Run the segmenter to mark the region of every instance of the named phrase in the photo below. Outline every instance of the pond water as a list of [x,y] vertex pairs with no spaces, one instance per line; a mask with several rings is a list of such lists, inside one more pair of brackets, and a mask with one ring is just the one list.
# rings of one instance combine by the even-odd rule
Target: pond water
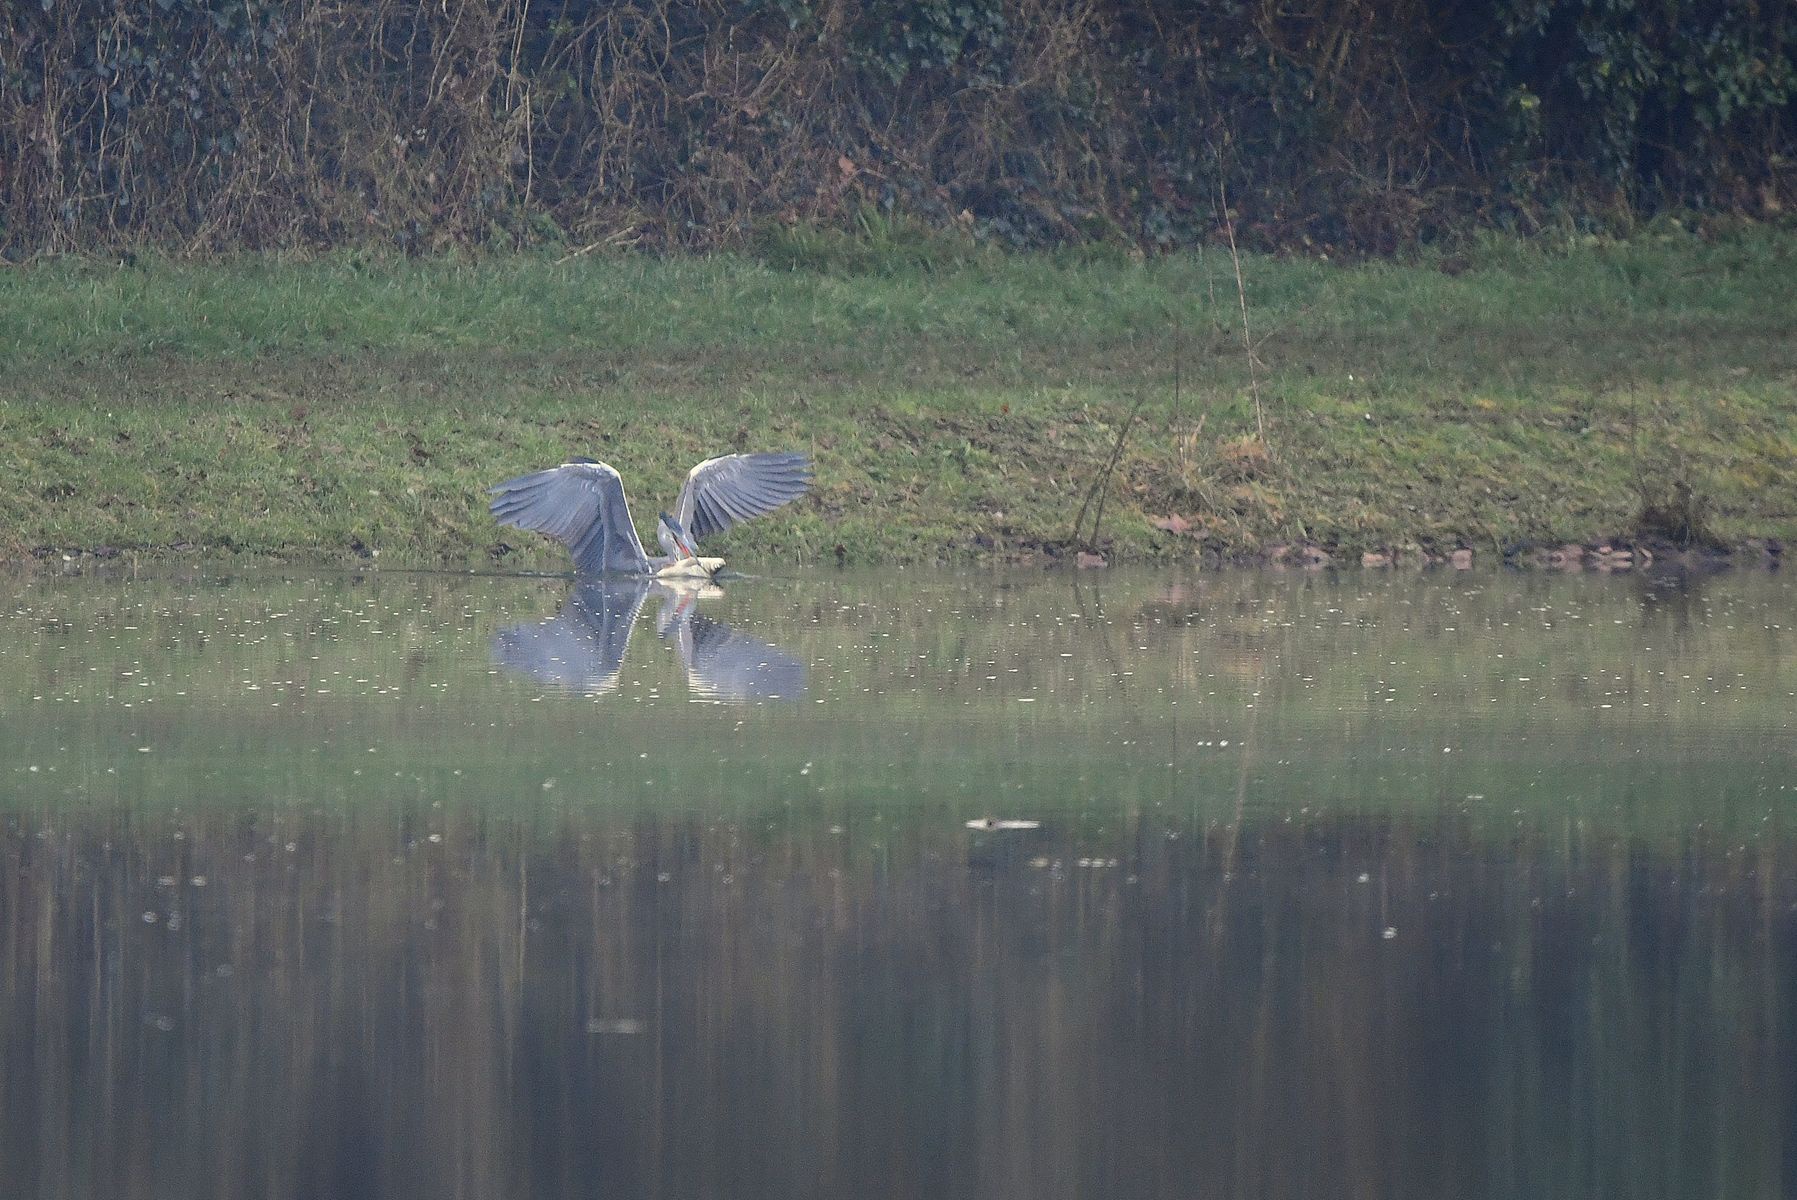
[[1797,588],[1775,574],[1679,581],[1527,575],[939,575],[903,573],[735,581],[716,595],[439,575],[0,579],[0,1186],[7,1197],[1327,1197],[1784,1196],[1797,1184]]

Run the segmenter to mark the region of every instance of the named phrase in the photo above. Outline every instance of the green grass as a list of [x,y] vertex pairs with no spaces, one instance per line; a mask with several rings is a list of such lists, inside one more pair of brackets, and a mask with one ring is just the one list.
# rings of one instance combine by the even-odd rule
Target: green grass
[[[1673,227],[1623,243],[1526,244],[1490,238],[1457,259],[1344,265],[1254,258],[1243,262],[1270,456],[1259,455],[1232,263],[1217,251],[1141,262],[1113,253],[1007,256],[950,243],[869,250],[826,238],[788,239],[755,258],[238,259],[217,263],[52,261],[0,273],[1,554],[87,549],[223,551],[333,562],[380,550],[386,562],[557,566],[557,553],[486,518],[484,485],[576,452],[593,453],[624,470],[640,518],[666,503],[691,462],[722,447],[811,449],[819,462],[815,498],[726,538],[719,550],[738,560],[963,561],[1062,545],[1131,405],[1146,398],[1112,486],[1102,537],[1113,559],[1171,560],[1305,540],[1336,548],[1498,546],[1589,539],[1625,531],[1674,475],[1690,484],[1723,541],[1797,533],[1797,233],[1750,227],[1705,241]],[[1153,530],[1147,518],[1173,512],[1194,523],[1183,537]]]

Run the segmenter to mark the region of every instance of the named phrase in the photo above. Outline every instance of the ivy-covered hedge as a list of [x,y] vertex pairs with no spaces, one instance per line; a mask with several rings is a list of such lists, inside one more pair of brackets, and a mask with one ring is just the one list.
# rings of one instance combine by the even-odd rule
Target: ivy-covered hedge
[[1476,223],[1612,217],[1670,206],[1774,214],[1797,198],[1797,6],[1741,0],[1303,0],[1277,5],[1230,0],[66,0],[16,0],[0,8],[0,251],[149,245],[183,251],[382,242],[423,250],[457,242],[729,245],[792,226],[930,223],[1017,245],[1113,238],[1159,247],[1214,235],[1225,198],[1249,244],[1380,251]]

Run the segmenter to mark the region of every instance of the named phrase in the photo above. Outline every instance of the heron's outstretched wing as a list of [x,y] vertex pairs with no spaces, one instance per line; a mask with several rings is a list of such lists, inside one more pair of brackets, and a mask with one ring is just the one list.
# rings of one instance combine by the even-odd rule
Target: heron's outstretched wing
[[514,478],[489,489],[494,496],[489,509],[502,524],[549,535],[569,548],[577,571],[584,574],[621,572],[644,573],[648,562],[632,523],[621,479],[617,471],[602,462],[569,462],[562,466]]
[[812,478],[811,459],[804,453],[757,453],[727,455],[706,460],[691,469],[677,501],[674,515],[695,540],[728,529],[732,524],[760,516],[805,494]]
[[627,652],[632,629],[651,587],[647,581],[588,581],[575,586],[557,616],[547,621],[522,623],[497,631],[492,644],[493,661],[506,668],[530,674],[546,685],[599,694],[615,688]]

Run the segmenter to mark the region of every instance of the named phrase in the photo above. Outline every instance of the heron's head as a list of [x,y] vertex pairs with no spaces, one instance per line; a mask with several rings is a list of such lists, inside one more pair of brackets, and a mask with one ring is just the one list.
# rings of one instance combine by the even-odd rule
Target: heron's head
[[673,516],[664,511],[658,514],[660,523],[668,532],[680,553],[687,557],[697,557],[692,540],[683,527]]

